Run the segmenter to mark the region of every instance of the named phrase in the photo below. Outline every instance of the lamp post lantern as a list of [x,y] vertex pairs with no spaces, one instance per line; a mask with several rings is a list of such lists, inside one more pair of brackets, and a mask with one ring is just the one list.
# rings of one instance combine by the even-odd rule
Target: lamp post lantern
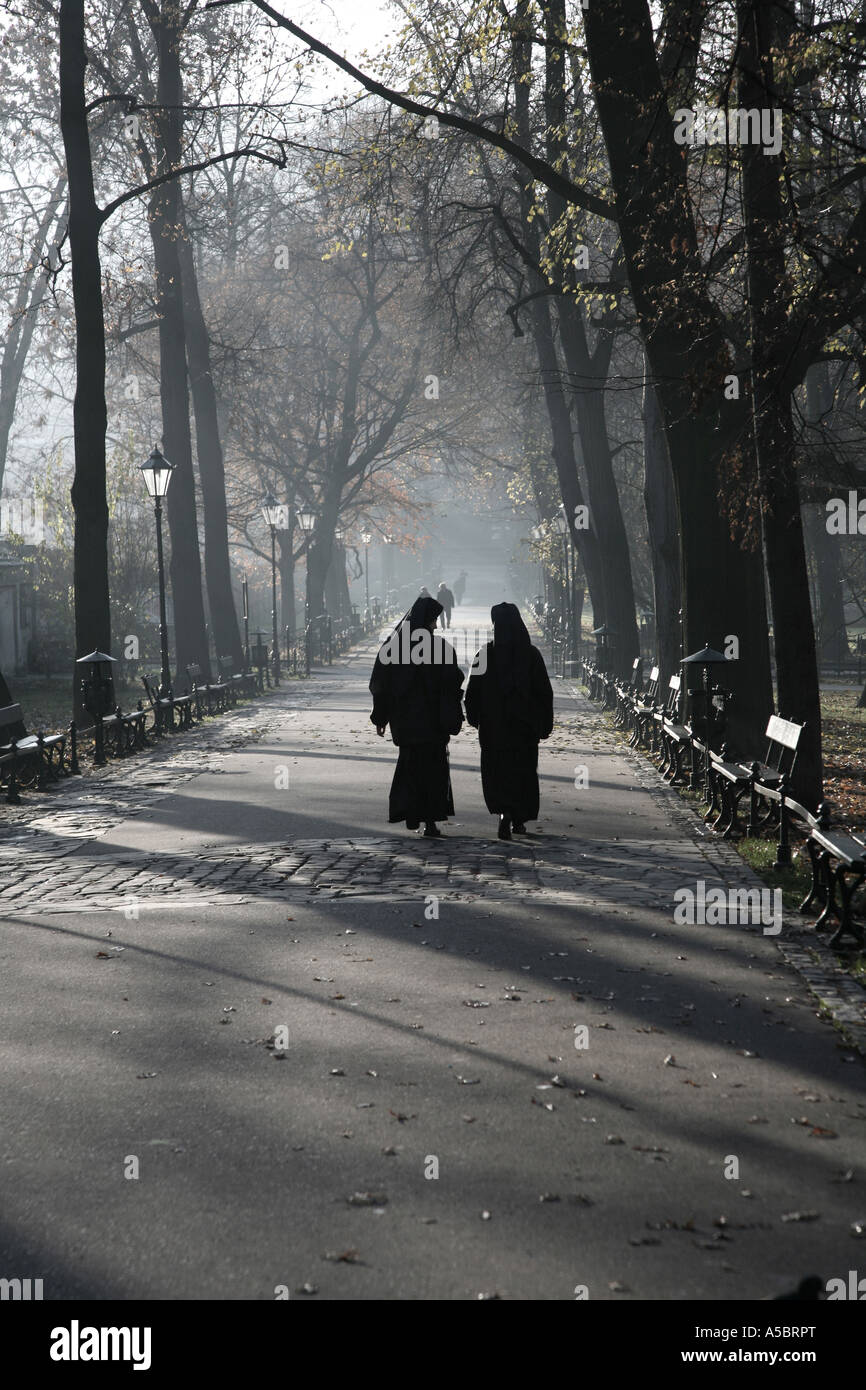
[[112,669],[116,659],[108,654],[96,650],[76,660],[76,665],[82,665],[87,671],[81,682],[82,705],[94,720],[94,765],[105,765],[103,718],[115,709]]
[[159,694],[163,699],[169,695],[171,684],[168,650],[165,582],[162,528],[162,499],[166,495],[175,465],[169,462],[155,446],[146,461],[140,465],[140,470],[149,494],[154,500],[156,524],[159,597],[159,628],[161,663],[161,673]]
[[[710,752],[714,738],[724,724],[726,704],[730,694],[717,685],[713,687],[710,682],[710,666],[727,664],[728,657],[706,644],[702,649],[682,659],[679,664],[698,667],[703,671],[703,689],[698,691],[687,691],[690,702],[694,703],[696,695],[702,696],[702,708],[697,716],[690,710],[690,725],[698,727],[703,734],[706,745],[704,760],[704,779],[706,800],[710,804],[712,791],[710,769],[711,763]],[[694,790],[697,785],[693,752],[691,785]]]
[[285,514],[285,507],[280,505],[272,493],[268,492],[262,502],[262,514],[266,524],[270,526],[271,542],[272,591],[272,632],[273,654],[273,676],[275,688],[280,686],[280,655],[277,610],[276,530]]

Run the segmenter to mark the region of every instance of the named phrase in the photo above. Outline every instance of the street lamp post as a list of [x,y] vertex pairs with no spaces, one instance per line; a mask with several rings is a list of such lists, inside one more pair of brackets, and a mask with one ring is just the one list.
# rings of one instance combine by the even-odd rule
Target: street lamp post
[[365,622],[369,623],[370,613],[369,574],[369,546],[372,539],[372,535],[369,531],[361,532],[361,540],[365,548]]
[[[346,534],[345,528],[339,525],[334,528],[334,542],[338,553],[335,566],[335,574],[340,575],[339,564],[342,563],[344,576],[346,567],[344,545]],[[338,607],[336,616],[339,622],[344,616],[344,596],[342,576],[338,583]]]
[[304,597],[303,614],[304,638],[304,664],[309,677],[311,659],[313,659],[313,635],[310,630],[310,561],[309,556],[311,539],[316,528],[316,513],[303,508],[297,515],[297,523],[307,539],[307,591]]
[[564,577],[563,593],[564,597],[563,628],[563,676],[568,674],[567,666],[573,656],[571,639],[572,635],[571,601],[568,546],[569,526],[564,512],[560,511],[552,520],[553,529],[561,537]]
[[248,581],[245,573],[242,577],[242,598],[244,629],[245,665],[245,670],[250,671],[249,617],[249,602]]
[[280,686],[280,657],[277,606],[276,529],[285,509],[277,501],[271,492],[268,492],[263,500],[261,509],[265,522],[270,527],[271,539],[272,593],[272,632],[273,654],[273,676],[275,688]]
[[[297,521],[302,532],[307,539],[307,547],[309,551],[310,540],[314,532],[317,518],[315,512],[306,509],[302,509],[297,511]],[[309,604],[309,581],[307,587],[307,594],[305,600],[305,629],[309,624],[310,619]]]
[[146,461],[140,465],[140,470],[149,494],[154,500],[156,524],[159,597],[159,629],[161,660],[161,676],[159,694],[162,699],[169,695],[171,684],[168,649],[165,581],[162,530],[162,499],[166,495],[175,464],[170,463],[155,446]]

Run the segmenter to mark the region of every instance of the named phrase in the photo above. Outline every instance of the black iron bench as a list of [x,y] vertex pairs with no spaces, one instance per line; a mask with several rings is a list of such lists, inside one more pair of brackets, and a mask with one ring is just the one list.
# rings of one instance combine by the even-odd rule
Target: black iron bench
[[46,734],[40,730],[36,735],[26,734],[20,703],[0,708],[0,777],[5,777],[7,784],[6,803],[16,804],[20,801],[19,788],[22,784],[44,788],[49,782],[58,780],[64,772],[74,770],[73,765],[66,766],[67,733]]
[[660,743],[662,755],[659,764],[659,769],[672,786],[684,781],[682,769],[682,756],[690,746],[691,730],[681,722],[681,675],[671,675],[669,682],[668,693],[664,706],[653,711],[654,726]]
[[658,697],[659,666],[652,666],[645,691],[636,693],[633,699],[632,712],[633,733],[630,742],[634,747],[641,746],[646,747],[648,735],[654,733],[653,716],[656,709]]
[[[805,726],[771,715],[765,732],[768,742],[766,757],[763,762],[755,760],[749,763],[729,760],[724,746],[719,754],[711,753],[709,773],[711,802],[705,819],[726,838],[745,833],[739,819],[739,806],[744,794],[750,792],[750,811],[747,833],[756,836],[774,814],[777,798],[764,794],[768,791],[777,791],[783,782],[788,783],[794,771],[800,739]],[[769,809],[764,817],[760,817],[758,803],[761,796],[768,802]]]
[[815,931],[822,931],[834,917],[839,925],[829,941],[832,946],[838,945],[847,933],[860,946],[864,944],[864,928],[853,916],[852,899],[866,876],[866,833],[832,828],[832,809],[829,803],[821,803],[816,816],[787,794],[787,778],[783,775],[778,787],[772,788],[758,783],[755,788],[757,795],[776,804],[779,830],[775,870],[791,864],[791,832],[804,838],[811,866],[811,885],[808,893],[798,907],[801,912],[807,912],[816,901],[823,907],[814,925]]
[[[817,899],[825,905],[814,926],[817,932],[828,926],[831,918],[837,919],[838,927],[829,940],[830,946],[836,946],[847,933],[861,946],[864,942],[863,926],[852,916],[852,898],[866,876],[866,835],[831,830],[829,806],[824,805],[819,810],[819,815],[812,825],[806,843],[812,869],[812,882],[809,894],[800,906],[803,912]],[[842,907],[835,897],[838,889]]]
[[628,680],[615,681],[616,709],[614,720],[615,725],[627,731],[633,728],[634,718],[634,704],[642,689],[643,682],[642,675],[643,658],[639,657],[633,661],[631,675]]
[[192,663],[186,667],[190,698],[194,702],[197,719],[201,720],[205,711],[209,715],[222,712],[228,708],[231,695],[231,687],[222,680],[216,682],[202,681],[203,673],[198,663]]
[[175,728],[175,713],[179,718],[179,727],[184,730],[192,725],[193,698],[191,694],[176,696],[171,692],[166,696],[160,696],[157,689],[145,674],[141,678],[153,712],[155,732],[160,735],[166,728],[172,732]]
[[229,685],[230,689],[234,692],[238,692],[244,696],[254,696],[257,692],[258,678],[255,672],[234,673],[234,659],[230,656],[219,657],[219,663],[222,681]]
[[143,709],[141,701],[137,701],[137,709],[125,713],[117,706],[114,713],[103,717],[102,724],[104,738],[116,757],[121,757],[147,746],[146,726],[147,712]]

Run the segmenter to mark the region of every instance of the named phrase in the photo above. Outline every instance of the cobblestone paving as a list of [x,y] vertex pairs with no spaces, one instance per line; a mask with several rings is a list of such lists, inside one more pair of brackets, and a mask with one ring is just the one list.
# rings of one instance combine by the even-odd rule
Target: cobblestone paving
[[19,864],[25,851],[29,862],[74,852],[82,843],[99,838],[122,821],[135,816],[172,794],[180,785],[203,772],[218,772],[229,753],[289,727],[300,711],[331,692],[335,685],[318,681],[313,692],[289,687],[273,695],[269,701],[243,705],[188,731],[164,739],[149,750],[89,771],[86,776],[66,779],[42,792],[25,791],[19,806],[0,803],[0,873],[5,881],[7,868]]
[[[627,748],[577,690],[571,689],[584,738],[588,729],[596,751],[622,758],[638,786],[650,794],[660,814],[681,832],[675,840],[622,839],[608,845],[593,839],[536,835],[527,841],[483,842],[453,834],[437,841],[393,835],[250,845],[180,856],[93,856],[87,845],[121,822],[142,812],[202,772],[216,773],[235,748],[287,731],[300,710],[310,708],[340,687],[324,678],[308,688],[288,687],[266,701],[242,707],[134,758],[27,800],[18,807],[3,807],[0,835],[0,914],[113,911],[131,915],[166,903],[227,905],[261,897],[356,898],[421,901],[430,894],[450,901],[494,900],[514,896],[549,899],[618,914],[647,909],[670,913],[675,886],[703,878],[708,886],[747,887],[763,884],[730,844],[712,835],[692,808],[663,781],[650,761]],[[839,967],[836,957],[796,914],[787,913],[778,947],[786,961],[799,971],[822,1005],[860,1049],[866,1053],[866,991]]]

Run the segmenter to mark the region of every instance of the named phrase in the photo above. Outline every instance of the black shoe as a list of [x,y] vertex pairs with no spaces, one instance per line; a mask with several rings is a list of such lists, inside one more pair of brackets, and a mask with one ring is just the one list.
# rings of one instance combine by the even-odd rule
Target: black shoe
[[525,824],[521,822],[515,822],[512,828],[515,834],[528,834],[527,829]]
[[420,822],[416,820],[414,821],[406,820],[406,828],[411,831],[415,831],[419,829],[420,825]]
[[510,841],[512,838],[510,819],[503,814],[500,818],[498,833],[498,837],[502,840]]
[[424,837],[439,838],[443,838],[442,833],[435,823],[430,822],[425,825],[423,833]]

